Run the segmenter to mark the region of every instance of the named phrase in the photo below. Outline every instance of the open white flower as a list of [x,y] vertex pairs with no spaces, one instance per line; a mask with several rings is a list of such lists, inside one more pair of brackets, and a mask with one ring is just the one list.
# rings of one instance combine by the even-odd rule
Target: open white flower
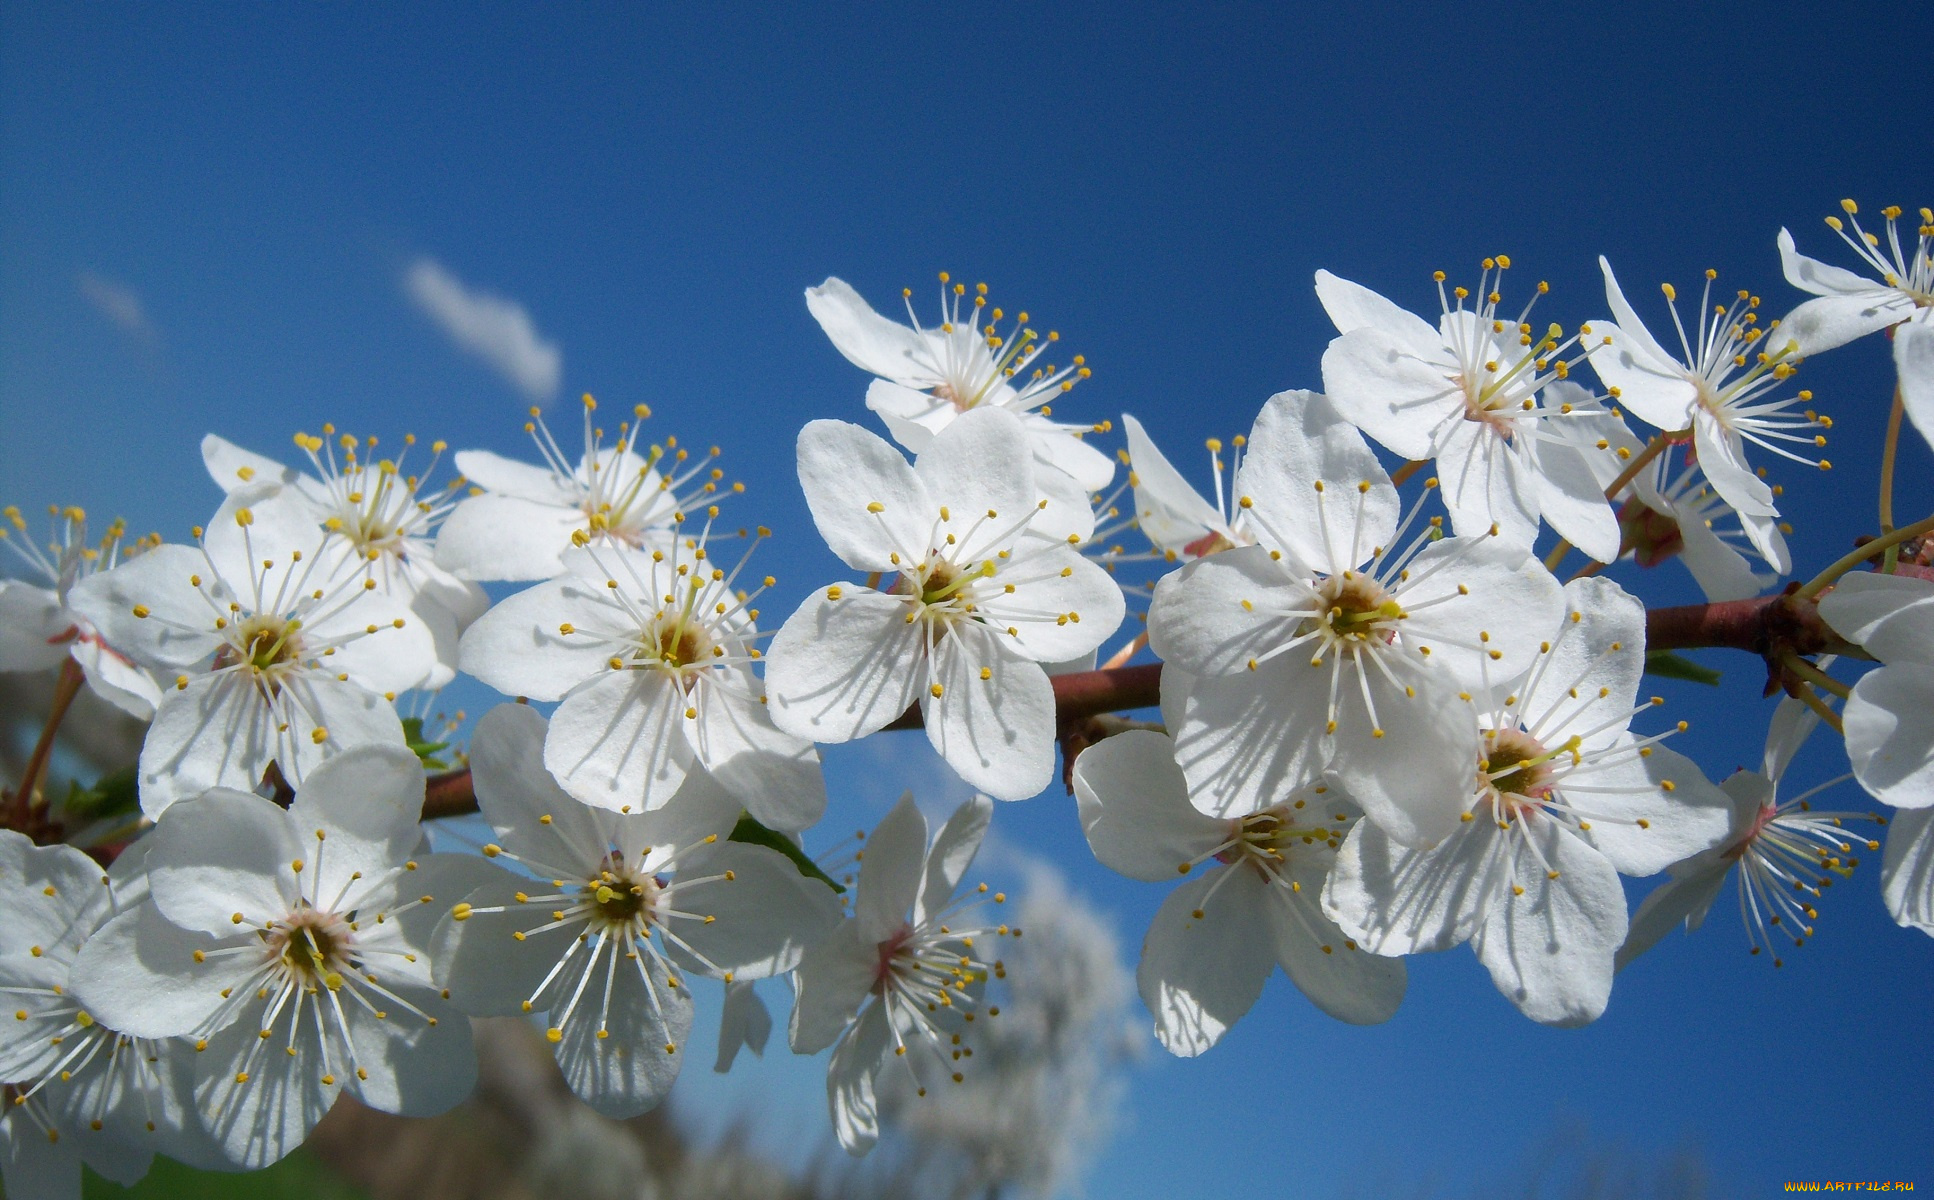
[[1251,1007],[1276,965],[1325,1013],[1356,1025],[1382,1022],[1394,1014],[1405,992],[1406,976],[1402,962],[1362,952],[1321,910],[1320,897],[1338,846],[1358,817],[1352,805],[1320,786],[1245,817],[1207,817],[1192,804],[1169,737],[1135,730],[1106,739],[1080,754],[1073,778],[1082,824],[1097,859],[1123,875],[1150,882],[1168,881],[1215,860],[1168,896],[1147,932],[1137,976],[1141,997],[1154,1018],[1156,1036],[1172,1053],[1187,1057],[1205,1052]]
[[1864,649],[1883,665],[1865,674],[1854,686],[1843,710],[1845,742],[1856,780],[1870,795],[1897,808],[1918,809],[1934,806],[1934,634],[1934,583],[1910,576],[1857,572],[1845,575],[1819,603],[1820,616],[1839,634]]
[[437,939],[439,972],[452,1000],[475,1016],[547,1013],[547,1035],[572,1090],[607,1117],[630,1117],[659,1103],[679,1072],[693,1020],[687,976],[705,975],[731,983],[784,973],[839,920],[836,893],[769,848],[725,840],[740,815],[736,800],[696,770],[672,802],[650,813],[627,816],[584,806],[560,790],[542,764],[546,722],[526,706],[501,705],[479,722],[471,763],[480,807],[502,842],[485,847],[486,856],[516,863],[535,878],[499,872],[450,910]]
[[771,646],[765,683],[779,729],[820,742],[842,742],[876,732],[919,702],[930,742],[962,779],[1000,799],[1024,799],[1045,788],[1052,774],[1056,723],[1053,689],[1041,664],[1067,662],[1094,651],[1120,624],[1126,609],[1121,590],[1105,571],[1073,550],[1074,535],[1058,543],[1027,536],[1042,504],[1025,433],[1018,418],[998,406],[966,412],[940,432],[911,467],[890,444],[855,425],[825,419],[807,424],[797,442],[801,482],[822,538],[849,566],[892,580],[886,591],[842,582],[824,589],[790,616]]
[[1802,303],[1780,323],[1779,329],[1793,344],[1793,353],[1804,356],[1832,349],[1908,319],[1926,320],[1929,310],[1934,308],[1934,210],[1921,208],[1917,243],[1911,252],[1905,249],[1895,224],[1904,211],[1898,207],[1883,209],[1887,232],[1884,239],[1861,228],[1854,200],[1840,202],[1848,221],[1830,215],[1825,220],[1876,278],[1869,278],[1800,254],[1789,231],[1782,229],[1777,239],[1785,277],[1790,284],[1819,298]]
[[1876,813],[1815,810],[1812,797],[1847,780],[1845,774],[1783,801],[1777,796],[1781,779],[1797,751],[1820,719],[1800,701],[1786,698],[1775,710],[1760,771],[1738,771],[1719,786],[1732,803],[1730,831],[1720,843],[1670,867],[1670,878],[1648,894],[1632,917],[1630,931],[1615,960],[1620,970],[1681,924],[1688,932],[1699,929],[1728,876],[1737,870],[1740,913],[1752,956],[1769,950],[1775,968],[1783,965],[1781,943],[1797,948],[1814,935],[1815,905],[1837,876],[1845,879],[1858,864],[1857,852],[1881,849],[1879,841],[1848,831],[1847,822],[1877,820]]
[[1652,704],[1634,705],[1644,660],[1644,607],[1609,580],[1588,577],[1566,585],[1568,612],[1526,676],[1491,693],[1473,790],[1467,765],[1461,782],[1472,793],[1469,809],[1455,832],[1429,848],[1405,848],[1372,823],[1360,823],[1345,842],[1324,892],[1324,911],[1371,952],[1394,955],[1440,950],[1469,940],[1500,991],[1532,1019],[1552,1025],[1579,1025],[1597,1019],[1609,1000],[1616,951],[1628,932],[1620,874],[1649,875],[1714,844],[1726,833],[1730,805],[1689,760],[1627,731],[1631,718]]
[[333,552],[334,537],[283,505],[271,506],[260,524],[250,504],[268,492],[251,490],[230,495],[198,548],[164,544],[74,586],[70,601],[108,643],[174,683],[163,694],[141,750],[139,791],[144,812],[156,818],[175,802],[214,787],[248,790],[259,785],[272,762],[291,785],[299,785],[310,769],[342,748],[369,743],[404,744],[403,730],[391,702],[396,692],[418,685],[436,665],[435,646],[425,624],[400,602],[381,593],[367,573]]
[[[73,965],[85,942],[114,914],[147,895],[138,852],[124,853],[110,873],[68,845],[37,847],[20,834],[0,830],[0,904],[8,914],[7,932],[0,936],[0,1003],[15,1019],[0,1023],[0,1078],[14,1081],[8,1103],[32,1105],[29,1117],[98,1172],[126,1186],[143,1178],[156,1151],[199,1166],[219,1166],[223,1159],[201,1128],[193,1104],[194,1051],[186,1041],[131,1036],[106,1026],[76,999],[69,985]],[[16,1181],[14,1195],[39,1195]]]
[[[1426,844],[1449,833],[1470,803],[1467,776],[1478,747],[1475,715],[1459,693],[1521,672],[1560,613],[1561,587],[1527,551],[1496,536],[1440,538],[1435,519],[1415,529],[1420,507],[1400,519],[1398,494],[1359,432],[1313,392],[1287,392],[1272,398],[1257,419],[1235,492],[1259,545],[1225,551],[1191,564],[1158,583],[1148,618],[1151,646],[1189,685],[1180,721],[1171,725],[1191,798],[1212,817],[1239,817],[1264,810],[1331,774],[1368,815],[1404,844]],[[1171,679],[1164,668],[1164,709],[1174,708]]]
[[1325,390],[1340,413],[1389,450],[1411,460],[1434,459],[1455,534],[1486,533],[1494,524],[1505,539],[1528,548],[1536,540],[1541,520],[1595,560],[1608,561],[1617,555],[1618,529],[1581,443],[1555,430],[1576,415],[1599,409],[1539,396],[1548,383],[1565,379],[1583,352],[1566,359],[1581,337],[1564,335],[1557,325],[1535,334],[1528,319],[1536,297],[1514,318],[1499,316],[1501,279],[1509,257],[1485,258],[1475,305],[1462,286],[1445,295],[1442,272],[1436,273],[1443,314],[1436,328],[1373,291],[1322,270],[1316,275],[1316,292],[1340,333],[1322,357]]
[[137,1037],[196,1036],[195,1092],[204,1124],[233,1163],[253,1170],[276,1160],[302,1142],[344,1089],[379,1110],[421,1116],[444,1111],[468,1095],[476,1073],[468,1022],[439,992],[431,976],[430,934],[452,900],[470,890],[488,865],[469,855],[412,856],[419,844],[424,775],[416,756],[404,748],[376,745],[347,749],[311,770],[288,811],[258,796],[218,788],[170,808],[149,838],[150,900],[113,918],[85,945],[71,973],[75,999],[104,1024]]
[[[1613,496],[1621,531],[1621,557],[1630,556],[1640,567],[1653,568],[1669,558],[1680,558],[1710,602],[1744,599],[1759,594],[1778,579],[1777,568],[1764,572],[1755,565],[1773,567],[1758,547],[1767,544],[1777,561],[1789,561],[1782,525],[1777,516],[1744,517],[1721,497],[1701,472],[1695,450],[1688,446],[1682,455],[1669,450],[1656,456]],[[1613,455],[1593,459],[1603,483],[1610,488],[1632,457],[1643,452],[1644,446],[1615,411],[1590,416],[1567,427],[1566,433],[1589,440],[1597,449],[1612,449]],[[1570,386],[1553,384],[1551,391]]]
[[105,642],[93,623],[69,606],[69,595],[80,580],[115,568],[126,559],[159,543],[158,537],[127,540],[123,523],[117,520],[98,543],[89,542],[84,511],[74,507],[53,508],[54,536],[44,549],[24,536],[29,526],[16,507],[0,509],[0,536],[19,556],[35,579],[0,579],[0,671],[44,671],[58,666],[69,656],[81,667],[89,687],[104,699],[138,719],[150,719],[163,692],[151,673]]
[[466,672],[505,693],[543,701],[561,700],[546,742],[546,765],[569,794],[584,803],[621,813],[654,810],[669,802],[691,772],[702,767],[766,825],[796,831],[817,822],[827,802],[817,754],[811,743],[775,727],[752,664],[760,655],[753,603],[771,580],[750,593],[734,590],[751,554],[727,571],[709,558],[709,521],[703,530],[672,539],[668,550],[639,551],[595,543],[587,536],[561,559],[566,575],[515,595],[489,611],[464,636],[461,662]]
[[[922,328],[912,309],[910,289],[904,295],[912,328],[881,317],[846,283],[834,277],[806,292],[808,308],[838,350],[855,365],[881,378],[869,387],[866,405],[881,416],[896,441],[917,455],[925,451],[935,435],[965,413],[980,407],[1000,407],[1020,417],[1040,471],[1036,483],[1051,501],[1058,521],[1089,510],[1088,495],[1108,486],[1116,465],[1107,455],[1083,442],[1083,434],[1107,431],[1107,424],[1085,425],[1053,422],[1049,403],[1091,375],[1079,354],[1065,367],[1037,363],[1060,336],[1051,330],[1044,338],[1030,327],[1024,312],[1005,335],[996,327],[1005,315],[999,307],[988,311],[986,284],[978,285],[963,318],[962,305],[967,289],[941,273],[943,320],[938,328]],[[1092,517],[1086,525],[1071,527],[1085,539],[1092,533]]]
[[964,898],[955,895],[984,838],[993,805],[982,795],[958,807],[928,846],[928,826],[909,793],[887,814],[865,844],[851,917],[807,953],[794,976],[796,995],[788,1037],[795,1053],[810,1054],[834,1045],[826,1083],[835,1135],[849,1154],[864,1155],[878,1139],[877,1080],[897,1059],[911,1074],[919,1096],[944,1076],[960,1083],[971,1047],[963,1045],[988,978],[1005,970],[979,941],[1021,931],[961,923],[961,916],[987,899],[984,883]]
[[[671,437],[641,453],[637,448],[650,408],[638,404],[609,444],[595,421],[596,400],[583,396],[583,452],[574,465],[533,406],[527,426],[545,464],[537,467],[482,450],[458,451],[454,461],[472,486],[472,494],[453,510],[438,531],[435,562],[463,580],[534,582],[561,574],[561,555],[574,545],[572,534],[584,530],[596,543],[640,549],[669,547],[677,514],[708,504],[719,494],[723,473],[715,464],[720,449],[696,456]],[[742,493],[743,485],[734,483],[729,490]]]
[[[1254,544],[1256,538],[1248,526],[1246,511],[1232,505],[1233,497],[1225,497],[1221,440],[1212,438],[1208,443],[1215,486],[1214,503],[1199,495],[1149,438],[1138,419],[1124,413],[1123,422],[1128,448],[1131,486],[1136,506],[1136,525],[1167,561],[1189,561],[1228,548]],[[1234,472],[1239,475],[1245,438],[1235,438]]]
[[394,459],[376,458],[378,442],[373,436],[365,442],[325,424],[322,437],[298,433],[294,441],[307,455],[316,473],[304,474],[210,434],[203,438],[201,449],[205,466],[218,485],[231,494],[272,482],[281,488],[274,500],[256,500],[257,509],[271,503],[289,504],[335,535],[334,552],[365,561],[380,590],[407,605],[426,625],[435,639],[439,661],[420,686],[435,690],[455,677],[457,640],[462,630],[488,607],[488,598],[476,584],[459,579],[435,563],[433,533],[456,502],[453,493],[462,483],[456,478],[438,494],[423,491],[446,446],[441,440],[431,446],[432,459],[421,476],[404,473],[415,436],[406,436],[404,448]]
[[[1787,459],[1826,468],[1826,460],[1806,457],[1788,446],[1823,447],[1829,422],[1809,409],[1791,411],[1812,401],[1812,392],[1803,389],[1778,397],[1796,368],[1790,347],[1773,345],[1780,337],[1757,325],[1758,298],[1742,289],[1728,306],[1711,303],[1715,272],[1707,271],[1696,331],[1689,335],[1674,306],[1670,308],[1682,351],[1677,357],[1653,338],[1622,293],[1608,261],[1599,259],[1614,320],[1590,323],[1591,363],[1613,398],[1632,414],[1670,434],[1689,429],[1701,468],[1721,497],[1744,518],[1771,518],[1776,514],[1775,493],[1746,460],[1747,442]],[[1790,569],[1783,542],[1768,537],[1769,521],[1748,521],[1744,528],[1762,554],[1782,574]],[[1662,285],[1668,302],[1676,302],[1675,288]]]

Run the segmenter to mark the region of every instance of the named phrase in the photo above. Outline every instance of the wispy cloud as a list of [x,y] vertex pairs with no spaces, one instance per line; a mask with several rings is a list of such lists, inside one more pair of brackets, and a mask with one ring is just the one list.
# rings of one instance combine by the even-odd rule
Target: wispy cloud
[[435,260],[423,256],[412,263],[403,274],[402,287],[411,300],[460,348],[476,356],[532,400],[542,402],[554,396],[560,384],[562,363],[560,348],[539,333],[526,309],[514,301],[467,285]]
[[106,318],[144,346],[152,349],[160,345],[159,334],[148,317],[139,294],[131,286],[83,269],[75,279],[80,294]]

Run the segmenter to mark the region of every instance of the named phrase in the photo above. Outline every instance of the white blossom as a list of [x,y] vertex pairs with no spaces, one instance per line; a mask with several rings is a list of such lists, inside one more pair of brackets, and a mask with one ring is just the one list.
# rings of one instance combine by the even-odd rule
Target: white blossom
[[1780,323],[1779,329],[1792,344],[1792,353],[1804,356],[1832,349],[1879,330],[1908,320],[1925,321],[1934,305],[1934,210],[1921,207],[1918,240],[1910,252],[1904,246],[1896,226],[1903,209],[1892,207],[1882,210],[1886,223],[1886,239],[1862,229],[1854,200],[1841,201],[1847,220],[1829,215],[1825,222],[1849,246],[1874,279],[1800,254],[1790,233],[1782,228],[1778,240],[1784,275],[1790,284],[1817,297],[1800,305]]
[[1934,674],[1934,582],[1910,576],[1857,572],[1843,576],[1819,604],[1820,615],[1831,628],[1883,664],[1856,682],[1843,710],[1845,742],[1855,778],[1870,795],[1897,808],[1918,809],[1934,806]]
[[164,544],[76,585],[70,601],[107,642],[174,684],[165,690],[141,749],[139,791],[144,812],[156,818],[175,802],[213,787],[247,790],[258,786],[271,762],[293,786],[325,758],[347,747],[369,743],[403,745],[404,733],[392,704],[395,693],[420,684],[436,665],[435,646],[425,624],[396,599],[383,595],[365,570],[333,553],[333,535],[284,505],[269,506],[259,524],[251,503],[273,494],[274,483],[230,495],[197,548]]
[[[0,1022],[0,1077],[14,1081],[10,1103],[32,1106],[26,1117],[108,1179],[130,1186],[145,1175],[156,1150],[200,1166],[217,1166],[223,1161],[193,1113],[193,1047],[180,1040],[137,1037],[108,1027],[76,1000],[69,985],[73,965],[85,942],[113,915],[146,897],[140,850],[123,853],[110,873],[76,849],[63,845],[35,846],[19,833],[0,831],[0,901],[8,915],[8,928],[0,938],[0,1003],[15,1019]],[[16,1195],[38,1194],[16,1183]]]
[[1585,577],[1565,587],[1568,611],[1526,675],[1489,693],[1474,788],[1467,765],[1460,781],[1471,796],[1455,832],[1427,848],[1405,848],[1368,821],[1350,831],[1324,892],[1324,911],[1368,950],[1386,955],[1436,951],[1469,940],[1499,990],[1534,1021],[1577,1026],[1601,1016],[1609,998],[1616,951],[1628,932],[1620,874],[1649,875],[1717,842],[1725,833],[1731,806],[1690,761],[1628,731],[1631,717],[1661,701],[1634,705],[1644,661],[1644,609],[1612,581]]
[[0,510],[0,535],[36,578],[0,580],[0,671],[40,671],[55,668],[70,656],[82,669],[88,686],[105,700],[140,720],[150,719],[163,693],[153,675],[104,640],[92,622],[69,606],[70,593],[81,580],[117,567],[122,561],[159,543],[159,537],[128,540],[124,524],[117,519],[98,543],[89,542],[84,511],[76,507],[52,508],[54,534],[44,549],[25,537],[29,525],[15,506]]
[[430,935],[452,898],[472,889],[487,864],[469,855],[416,856],[425,777],[415,755],[399,747],[372,745],[346,749],[311,770],[287,811],[258,796],[218,788],[170,808],[157,823],[148,857],[150,899],[108,921],[82,950],[72,973],[74,998],[103,1023],[136,1037],[194,1036],[195,1093],[204,1124],[234,1164],[253,1170],[276,1160],[302,1142],[344,1089],[379,1110],[421,1116],[444,1111],[468,1095],[476,1074],[468,1021],[438,991],[431,974]]
[[1315,290],[1339,332],[1323,356],[1324,388],[1340,413],[1389,450],[1411,460],[1434,459],[1455,534],[1468,535],[1496,529],[1507,541],[1530,548],[1542,521],[1599,562],[1617,555],[1618,530],[1592,468],[1589,453],[1560,431],[1566,420],[1599,409],[1595,400],[1584,407],[1540,395],[1548,384],[1565,379],[1581,354],[1565,357],[1581,340],[1554,325],[1536,332],[1528,321],[1536,296],[1513,318],[1499,315],[1503,272],[1511,265],[1507,256],[1485,259],[1475,302],[1461,285],[1446,295],[1441,271],[1436,276],[1443,313],[1436,328],[1361,285],[1319,270]]
[[[454,459],[471,486],[471,495],[456,506],[438,531],[434,561],[463,580],[528,582],[553,578],[562,572],[561,555],[574,545],[572,534],[584,530],[596,543],[640,549],[669,546],[677,514],[709,504],[719,494],[724,472],[715,465],[719,448],[697,456],[668,436],[662,444],[637,449],[650,408],[637,404],[609,443],[595,419],[596,401],[588,394],[583,397],[583,453],[573,463],[533,406],[526,426],[544,462],[535,466],[481,450],[459,451]],[[742,493],[743,485],[734,483],[729,490]]]
[[980,942],[1010,933],[1008,926],[961,925],[961,917],[988,898],[984,883],[963,897],[956,895],[985,835],[993,805],[981,795],[959,807],[928,845],[928,825],[908,792],[866,841],[851,916],[805,954],[793,978],[796,991],[788,1037],[794,1053],[809,1054],[834,1046],[828,1070],[828,1098],[836,1137],[849,1154],[864,1155],[879,1138],[877,1081],[886,1069],[907,1069],[920,1096],[944,1077],[960,1083],[971,1047],[965,1045],[989,976],[1004,973],[1004,966]]
[[1797,751],[1820,719],[1798,699],[1782,700],[1772,720],[1760,771],[1739,770],[1720,785],[1732,806],[1730,830],[1720,843],[1670,867],[1670,878],[1648,894],[1632,918],[1630,931],[1616,958],[1620,970],[1681,924],[1689,932],[1700,927],[1728,876],[1737,871],[1740,914],[1752,956],[1768,951],[1775,967],[1782,966],[1781,943],[1799,946],[1814,935],[1815,905],[1837,878],[1848,877],[1859,862],[1854,852],[1880,850],[1880,841],[1848,831],[1847,822],[1875,820],[1875,813],[1815,810],[1812,797],[1847,780],[1844,774],[1783,801],[1778,796],[1780,782]]
[[1130,730],[1084,750],[1075,765],[1074,782],[1082,826],[1098,859],[1120,874],[1152,883],[1195,873],[1163,902],[1144,941],[1137,979],[1142,999],[1154,1019],[1156,1036],[1172,1053],[1187,1057],[1207,1051],[1251,1006],[1277,965],[1317,1007],[1335,1018],[1357,1024],[1380,1023],[1396,1013],[1407,981],[1402,962],[1362,952],[1321,910],[1320,898],[1338,847],[1359,815],[1348,801],[1322,785],[1246,816],[1220,818],[1204,815],[1191,801],[1169,737],[1156,733]]
[[890,444],[853,424],[822,420],[807,424],[797,444],[801,480],[821,536],[850,567],[877,575],[887,590],[841,582],[802,603],[773,640],[765,680],[779,729],[820,742],[842,742],[878,731],[918,702],[931,744],[965,781],[1001,799],[1025,799],[1047,786],[1053,770],[1055,725],[1054,694],[1042,664],[1067,662],[1092,652],[1118,627],[1126,610],[1121,590],[1105,571],[1075,552],[1073,533],[1058,542],[1028,536],[1042,510],[1032,459],[1019,418],[997,406],[965,413],[942,430],[911,467]]
[[505,693],[543,701],[561,700],[545,744],[545,763],[566,791],[583,803],[619,812],[654,810],[669,802],[691,772],[702,767],[766,825],[796,831],[817,822],[827,803],[817,754],[810,742],[775,727],[753,664],[760,656],[753,603],[771,582],[769,577],[752,593],[736,589],[750,552],[727,570],[709,558],[710,520],[701,531],[671,538],[668,550],[642,551],[596,543],[586,535],[561,558],[565,575],[513,596],[491,610],[464,635],[461,661],[466,672]]
[[294,442],[308,456],[315,474],[304,474],[210,434],[201,443],[204,464],[218,485],[231,494],[272,482],[281,488],[273,500],[256,501],[257,509],[271,503],[288,504],[334,534],[333,551],[364,561],[379,590],[408,606],[433,634],[439,660],[420,686],[429,689],[441,688],[455,677],[457,637],[488,605],[488,598],[476,584],[455,577],[435,563],[433,533],[454,506],[461,479],[454,479],[438,493],[426,492],[428,477],[434,473],[446,446],[440,441],[431,444],[431,460],[421,476],[405,473],[415,437],[407,434],[396,458],[377,458],[378,439],[361,440],[325,424],[322,437],[298,432]]
[[[1676,289],[1662,284],[1681,349],[1677,356],[1652,337],[1623,294],[1608,261],[1600,258],[1613,320],[1590,322],[1588,344],[1594,369],[1620,406],[1669,435],[1689,430],[1698,463],[1715,491],[1744,518],[1772,518],[1777,514],[1774,491],[1746,459],[1747,442],[1792,461],[1826,468],[1826,460],[1808,457],[1787,447],[1823,448],[1830,422],[1807,408],[1813,393],[1804,389],[1778,396],[1796,369],[1790,346],[1779,346],[1779,335],[1757,326],[1759,298],[1742,289],[1729,304],[1714,304],[1711,290],[1717,272],[1707,271],[1695,330],[1688,332],[1676,308]],[[1744,528],[1760,552],[1782,575],[1791,569],[1784,544],[1767,533],[1777,529],[1768,520],[1747,520]]]
[[607,1117],[634,1116],[662,1100],[687,1053],[692,1016],[688,977],[699,974],[732,983],[785,973],[839,920],[837,895],[770,848],[725,840],[740,816],[737,802],[701,771],[693,771],[671,802],[649,813],[625,815],[585,806],[561,791],[542,764],[546,722],[526,706],[503,704],[484,717],[473,741],[472,770],[480,808],[501,841],[484,847],[485,856],[522,867],[526,878],[499,871],[447,912],[437,940],[438,971],[452,1001],[477,1016],[545,1014],[547,1035],[571,1089]]
[[1021,312],[1005,334],[996,326],[1006,316],[1000,308],[988,309],[986,284],[978,284],[963,316],[966,287],[942,272],[942,320],[938,328],[922,327],[912,307],[910,289],[903,293],[911,327],[882,318],[846,283],[834,277],[806,293],[808,308],[839,352],[859,368],[880,377],[868,388],[867,405],[882,418],[896,442],[917,455],[923,453],[936,435],[963,414],[981,407],[1001,407],[1020,418],[1037,465],[1037,485],[1050,501],[1054,517],[1086,539],[1094,532],[1088,495],[1108,486],[1116,466],[1107,455],[1083,442],[1084,434],[1107,432],[1108,424],[1074,424],[1052,421],[1050,403],[1091,375],[1082,355],[1059,367],[1040,359],[1060,338],[1053,330],[1044,337],[1029,326],[1028,313]]
[[[1131,486],[1136,506],[1136,525],[1165,560],[1186,562],[1224,549],[1255,544],[1245,510],[1233,505],[1233,497],[1225,496],[1220,439],[1208,440],[1215,494],[1214,502],[1202,497],[1160,451],[1135,417],[1124,414],[1123,425],[1128,447]],[[1245,438],[1236,437],[1233,470],[1239,475]]]
[[1159,582],[1149,613],[1150,646],[1164,659],[1163,701],[1192,800],[1212,817],[1245,817],[1331,775],[1368,815],[1404,844],[1427,844],[1447,834],[1470,804],[1466,777],[1478,747],[1475,714],[1461,693],[1520,672],[1534,658],[1541,633],[1556,623],[1562,601],[1559,584],[1524,549],[1496,536],[1440,538],[1436,520],[1419,523],[1419,506],[1400,517],[1397,491],[1356,429],[1313,392],[1287,392],[1272,398],[1258,417],[1235,489],[1259,545],[1215,553]]

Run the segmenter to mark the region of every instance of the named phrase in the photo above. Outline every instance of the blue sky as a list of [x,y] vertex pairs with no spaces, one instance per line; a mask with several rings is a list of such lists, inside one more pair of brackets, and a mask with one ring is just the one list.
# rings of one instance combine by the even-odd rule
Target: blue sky
[[[1520,289],[1550,280],[1540,314],[1569,326],[1604,313],[1595,255],[1608,254],[1637,298],[1665,278],[1691,288],[1706,267],[1787,307],[1772,239],[1784,224],[1814,253],[1839,262],[1821,218],[1849,195],[1866,208],[1934,203],[1924,119],[1925,42],[1883,6],[1678,4],[1612,9],[1393,6],[986,9],[850,6],[643,11],[635,7],[27,5],[0,7],[0,501],[76,503],[179,539],[215,505],[195,451],[206,430],[272,453],[322,423],[522,453],[521,414],[554,346],[559,394],[655,408],[654,432],[721,447],[748,494],[734,512],[779,534],[759,559],[781,580],[775,611],[839,570],[814,534],[792,474],[792,435],[813,416],[863,419],[864,378],[831,349],[805,312],[800,290],[836,273],[882,305],[905,285],[931,305],[937,270],[990,283],[996,302],[1028,309],[1096,368],[1063,415],[1136,414],[1192,474],[1203,437],[1241,432],[1273,391],[1316,386],[1329,329],[1309,282],[1323,266],[1428,311],[1431,269],[1473,274],[1483,254],[1510,253]],[[1673,938],[1621,978],[1607,1017],[1585,1031],[1548,1031],[1519,1018],[1464,949],[1412,963],[1410,998],[1390,1025],[1363,1031],[1328,1022],[1280,978],[1222,1046],[1194,1063],[1152,1057],[1135,1079],[1130,1123],[1088,1181],[1095,1195],[1252,1195],[1258,1170],[1287,1196],[1503,1178],[1563,1121],[1652,1152],[1698,1147],[1726,1197],[1763,1195],[1788,1178],[1917,1178],[1934,1186],[1933,943],[1888,922],[1866,868],[1828,897],[1818,939],[1774,972],[1723,911],[1696,938]],[[1884,344],[1870,340],[1819,359],[1808,375],[1836,430],[1831,474],[1782,469],[1801,569],[1827,562],[1867,527],[1890,377]],[[519,382],[457,346],[404,290],[405,273],[426,258],[451,277],[520,305],[533,327]],[[1164,889],[1120,882],[1088,859],[1069,803],[1054,793],[998,812],[998,837],[1059,864],[1137,942]],[[1716,777],[1756,761],[1765,718],[1755,661],[1712,655],[1726,688],[1662,687],[1695,729],[1677,744]],[[871,822],[903,780],[943,793],[956,787],[910,735],[893,755],[830,757],[837,826]],[[696,1114],[781,1098],[810,1133],[819,1101],[811,1064],[778,1064],[677,1095]],[[1934,461],[1918,443],[1903,458],[1899,507],[1909,519],[1934,503]],[[1654,604],[1694,598],[1680,568],[1641,581]],[[1845,769],[1823,737],[1799,768],[1814,780]]]

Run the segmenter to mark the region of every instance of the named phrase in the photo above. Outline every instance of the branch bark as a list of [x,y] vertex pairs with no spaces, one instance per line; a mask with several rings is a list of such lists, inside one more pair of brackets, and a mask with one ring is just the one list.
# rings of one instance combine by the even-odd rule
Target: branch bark
[[[1788,593],[1737,601],[1681,606],[1652,610],[1647,613],[1647,649],[1662,650],[1725,648],[1749,652],[1767,661],[1770,687],[1784,686],[1786,676],[1776,663],[1784,650],[1805,656],[1827,653],[1862,656],[1859,650],[1839,637],[1820,618],[1815,600]],[[1100,714],[1154,707],[1159,704],[1161,664],[1153,663],[1053,676],[1059,727],[1063,733]],[[424,820],[476,812],[476,801],[468,769],[436,774],[429,779],[423,813]],[[889,730],[919,729],[923,718],[917,705],[885,728]]]

